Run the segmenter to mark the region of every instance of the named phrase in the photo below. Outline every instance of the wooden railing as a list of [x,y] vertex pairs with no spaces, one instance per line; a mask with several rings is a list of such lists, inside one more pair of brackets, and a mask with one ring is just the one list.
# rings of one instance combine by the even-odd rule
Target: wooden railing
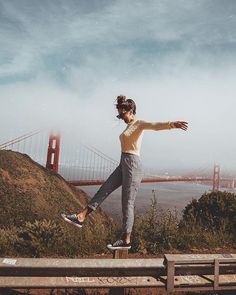
[[[73,259],[39,258],[0,258],[0,288],[12,288],[16,289],[27,288],[113,288],[146,287],[165,288],[169,294],[174,291],[201,291],[236,290],[236,254],[173,254],[175,255],[166,254],[163,259],[132,259],[128,258],[112,259]],[[116,252],[116,258],[123,257]]]

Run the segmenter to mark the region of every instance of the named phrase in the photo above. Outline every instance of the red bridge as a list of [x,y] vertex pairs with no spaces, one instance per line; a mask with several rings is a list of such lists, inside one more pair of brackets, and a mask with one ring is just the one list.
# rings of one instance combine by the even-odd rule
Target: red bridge
[[[31,132],[6,142],[0,145],[0,149],[7,149],[17,151],[28,154],[32,158],[49,169],[61,174],[68,182],[76,186],[95,185],[101,185],[119,163],[115,160],[106,155],[94,147],[88,145],[80,142],[74,143],[73,141],[73,147],[70,145],[63,145],[61,149],[61,137],[59,133],[51,133],[49,134],[47,130],[40,130]],[[232,188],[234,188],[234,179],[229,177],[220,177],[220,165],[214,165],[212,176],[207,175],[203,176],[197,176],[193,175],[189,176],[164,176],[166,177],[145,173],[142,183],[167,182],[203,182],[212,183],[213,187],[213,191],[219,190],[220,184],[223,182]],[[42,151],[42,146],[44,147]]]

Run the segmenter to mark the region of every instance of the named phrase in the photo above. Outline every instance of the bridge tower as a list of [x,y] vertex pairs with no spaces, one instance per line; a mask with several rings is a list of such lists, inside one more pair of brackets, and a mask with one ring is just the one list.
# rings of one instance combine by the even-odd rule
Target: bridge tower
[[49,136],[49,140],[47,156],[46,168],[50,169],[48,170],[52,170],[57,173],[58,173],[59,161],[60,143],[60,133],[54,134],[51,132]]
[[220,178],[220,166],[216,164],[214,166],[213,181],[213,192],[217,192],[219,190]]

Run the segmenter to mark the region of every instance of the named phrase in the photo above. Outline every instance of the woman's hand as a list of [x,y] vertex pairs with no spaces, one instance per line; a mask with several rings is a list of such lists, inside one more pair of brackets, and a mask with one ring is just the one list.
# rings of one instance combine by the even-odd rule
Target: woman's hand
[[179,128],[186,131],[188,127],[188,122],[182,121],[174,121],[176,122],[171,122],[171,125],[175,127],[172,128]]

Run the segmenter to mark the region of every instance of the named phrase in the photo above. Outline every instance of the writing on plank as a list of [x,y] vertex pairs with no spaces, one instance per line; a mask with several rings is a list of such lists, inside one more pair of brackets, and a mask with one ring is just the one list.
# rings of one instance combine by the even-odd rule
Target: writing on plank
[[94,282],[96,281],[92,278],[88,277],[66,277],[66,281],[68,282],[79,283],[89,283]]

